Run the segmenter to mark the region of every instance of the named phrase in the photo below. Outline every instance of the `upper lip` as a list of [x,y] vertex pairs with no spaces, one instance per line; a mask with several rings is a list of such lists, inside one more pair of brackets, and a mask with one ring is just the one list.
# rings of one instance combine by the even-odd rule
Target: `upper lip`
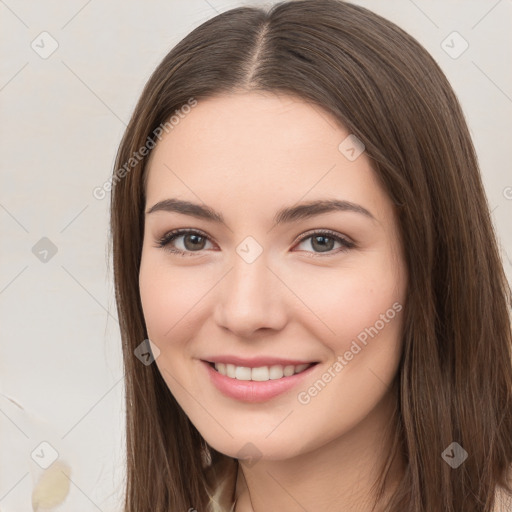
[[236,366],[254,368],[277,365],[286,366],[292,365],[296,366],[304,364],[313,364],[318,361],[307,361],[295,359],[290,359],[268,356],[261,356],[248,358],[244,358],[232,355],[220,355],[218,356],[214,356],[204,359],[206,362],[217,363],[232,364]]

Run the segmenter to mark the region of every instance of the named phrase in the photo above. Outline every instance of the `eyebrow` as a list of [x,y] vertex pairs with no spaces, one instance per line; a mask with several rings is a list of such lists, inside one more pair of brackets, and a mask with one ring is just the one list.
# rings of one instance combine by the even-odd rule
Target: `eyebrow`
[[[377,220],[368,210],[360,205],[345,200],[327,199],[300,203],[280,210],[275,215],[273,221],[275,225],[294,222],[322,214],[338,211],[345,212],[354,212],[365,216],[375,221]],[[202,219],[219,223],[225,223],[223,216],[208,206],[174,198],[170,198],[158,202],[148,209],[145,213],[150,214],[157,211],[174,212]]]

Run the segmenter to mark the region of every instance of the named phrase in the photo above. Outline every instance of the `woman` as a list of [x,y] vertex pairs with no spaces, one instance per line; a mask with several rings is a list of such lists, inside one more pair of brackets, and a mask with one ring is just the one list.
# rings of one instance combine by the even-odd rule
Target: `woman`
[[191,32],[166,56],[147,83],[121,143],[112,180],[111,225],[116,293],[124,351],[127,416],[127,483],[125,511],[228,511],[321,510],[484,512],[506,509],[507,472],[512,462],[512,437],[510,293],[501,264],[473,145],[459,104],[446,78],[426,50],[397,26],[363,8],[334,0],[302,0],[278,4],[269,10],[239,7],[215,17]]

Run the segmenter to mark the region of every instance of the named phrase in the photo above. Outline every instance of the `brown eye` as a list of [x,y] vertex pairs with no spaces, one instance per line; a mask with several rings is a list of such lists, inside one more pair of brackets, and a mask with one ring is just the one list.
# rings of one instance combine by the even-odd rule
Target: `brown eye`
[[[313,233],[308,236],[304,236],[300,241],[299,245],[307,243],[308,247],[313,249],[313,253],[321,254],[319,253],[335,254],[349,249],[350,248],[354,247],[354,243],[349,241],[342,237],[329,231],[325,232],[322,231]],[[334,247],[337,242],[339,245],[338,250],[333,251]],[[307,250],[306,250],[306,252],[312,252]]]
[[194,234],[187,234],[185,235],[180,235],[184,237],[183,238],[185,248],[192,251],[196,250],[200,250],[204,248],[205,238],[200,235]]
[[333,249],[335,242],[333,238],[327,237],[323,235],[319,235],[311,237],[311,243],[312,247],[319,250],[319,252],[323,252],[328,251]]
[[178,230],[167,233],[158,242],[158,247],[164,248],[170,252],[182,255],[193,255],[194,252],[199,252],[205,249],[206,242],[209,241],[208,237],[197,231],[185,230]]

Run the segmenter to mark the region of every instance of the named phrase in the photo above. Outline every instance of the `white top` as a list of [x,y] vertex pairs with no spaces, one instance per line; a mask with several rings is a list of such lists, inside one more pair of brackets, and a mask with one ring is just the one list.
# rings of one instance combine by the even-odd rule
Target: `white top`
[[[236,499],[246,488],[245,480],[242,473],[237,460],[226,457],[216,468],[210,468],[207,472],[207,478],[210,484],[212,491],[210,494],[210,507],[208,512],[234,512]],[[509,496],[502,487],[498,486],[495,493],[495,504],[492,512],[512,512],[512,496]],[[512,485],[512,466],[508,474],[509,485]],[[236,477],[240,474],[240,478]]]

